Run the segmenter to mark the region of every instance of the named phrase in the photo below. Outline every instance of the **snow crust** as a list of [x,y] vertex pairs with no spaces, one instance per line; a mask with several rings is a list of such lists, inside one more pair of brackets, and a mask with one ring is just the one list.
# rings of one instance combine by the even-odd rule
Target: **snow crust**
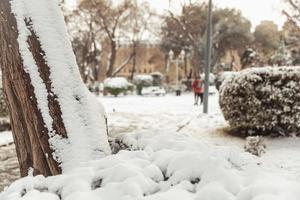
[[[11,0],[12,13],[16,16],[18,30],[19,34],[18,39],[19,47],[25,68],[31,79],[40,112],[41,112],[45,126],[48,130],[49,140],[51,146],[54,150],[54,156],[57,161],[61,163],[63,171],[67,171],[78,166],[80,163],[99,158],[110,153],[110,149],[107,140],[104,117],[104,112],[102,106],[91,96],[86,88],[82,83],[76,62],[69,39],[63,17],[58,5],[58,1],[40,0]],[[38,71],[38,68],[30,51],[27,39],[30,33],[25,23],[25,19],[32,21],[31,26],[38,38],[45,53],[45,59],[50,69],[50,76],[53,94],[49,95],[56,95],[61,108],[63,121],[68,134],[68,139],[62,138],[55,133],[52,127],[53,120],[49,113],[48,102],[48,93]],[[99,113],[95,114],[95,108]],[[37,196],[37,193],[32,194]]]

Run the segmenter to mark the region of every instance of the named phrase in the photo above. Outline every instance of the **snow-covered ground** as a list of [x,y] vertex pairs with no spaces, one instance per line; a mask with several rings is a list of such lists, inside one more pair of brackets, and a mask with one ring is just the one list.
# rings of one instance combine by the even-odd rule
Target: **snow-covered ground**
[[117,98],[111,97],[99,98],[107,111],[110,134],[118,137],[121,141],[129,146],[134,151],[122,151],[115,155],[109,156],[101,160],[96,160],[81,164],[77,169],[56,177],[45,178],[40,176],[22,179],[14,183],[0,195],[0,200],[24,199],[31,200],[39,199],[52,200],[81,200],[85,199],[102,200],[190,200],[194,199],[199,200],[296,200],[300,199],[300,138],[291,138],[265,139],[266,151],[260,158],[244,152],[243,148],[245,140],[226,135],[221,130],[228,125],[223,118],[218,105],[218,95],[210,96],[210,115],[202,114],[202,107],[193,105],[193,94],[185,94],[179,97],[171,95],[163,97],[145,97],[129,96]]
[[9,144],[13,143],[13,139],[11,131],[4,131],[6,132],[1,132],[0,135],[0,147],[3,146],[9,145]]
[[[156,133],[178,133],[184,135],[188,135],[214,146],[225,146],[238,148],[242,152],[246,141],[240,138],[234,137],[224,134],[221,129],[228,126],[220,110],[218,103],[218,95],[210,95],[209,112],[208,116],[202,113],[202,106],[193,106],[193,94],[186,94],[180,97],[176,97],[171,95],[164,97],[145,97],[129,96],[121,98],[100,98],[108,114],[111,134],[115,134],[127,132],[132,133],[145,133],[149,134]],[[267,147],[266,152],[259,159],[263,166],[273,170],[278,170],[300,181],[300,138],[265,138],[264,141]]]

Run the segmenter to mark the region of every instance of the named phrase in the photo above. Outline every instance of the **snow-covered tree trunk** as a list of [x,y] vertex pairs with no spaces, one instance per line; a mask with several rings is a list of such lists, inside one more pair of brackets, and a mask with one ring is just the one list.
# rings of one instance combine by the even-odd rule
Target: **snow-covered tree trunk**
[[59,174],[63,171],[71,170],[85,161],[100,158],[110,153],[106,132],[104,111],[101,105],[94,99],[83,84],[68,37],[63,18],[58,5],[59,1],[39,0],[0,0],[0,44],[1,48],[0,65],[3,71],[3,86],[10,113],[14,138],[22,176],[27,176],[29,168],[33,168],[35,174],[42,174],[46,176]]

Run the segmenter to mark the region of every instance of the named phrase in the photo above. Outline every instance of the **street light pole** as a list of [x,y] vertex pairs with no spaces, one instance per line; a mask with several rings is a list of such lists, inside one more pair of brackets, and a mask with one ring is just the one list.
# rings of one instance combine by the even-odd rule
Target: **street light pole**
[[211,57],[212,31],[212,0],[209,0],[208,11],[208,17],[207,36],[206,48],[205,63],[205,78],[204,82],[205,84],[204,97],[203,112],[207,114],[208,112],[208,105],[209,89],[210,69],[211,61]]
[[169,56],[169,64],[174,63],[176,68],[175,70],[176,76],[175,85],[176,83],[176,95],[178,94],[180,97],[180,92],[179,75],[179,64],[184,63],[185,52],[183,49],[180,53],[175,59],[174,54],[175,53],[171,50],[170,49]]
[[179,68],[178,70],[179,65],[179,61],[178,60],[174,61],[176,62],[176,90],[179,90],[179,71],[178,73]]

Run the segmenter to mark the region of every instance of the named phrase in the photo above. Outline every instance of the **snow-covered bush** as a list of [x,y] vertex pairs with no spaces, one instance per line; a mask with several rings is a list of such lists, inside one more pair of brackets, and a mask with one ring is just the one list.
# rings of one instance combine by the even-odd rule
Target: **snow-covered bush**
[[162,73],[158,72],[155,72],[151,73],[151,75],[153,79],[153,86],[161,86],[162,84],[164,75]]
[[264,68],[254,68],[245,70],[226,80],[223,84],[220,91],[220,106],[225,118],[234,129],[238,130],[245,135],[282,135],[286,136],[295,135],[300,135],[300,67],[279,67],[277,68],[268,67]]
[[117,96],[122,93],[126,93],[128,91],[133,89],[133,85],[126,80],[125,78],[121,77],[115,77],[113,78],[108,78],[104,80],[104,89],[109,93],[115,96]]
[[152,86],[153,82],[153,77],[150,75],[135,75],[133,79],[133,82],[136,86],[137,90],[137,94],[140,95],[141,95],[141,90],[142,92],[143,87],[147,87]]

